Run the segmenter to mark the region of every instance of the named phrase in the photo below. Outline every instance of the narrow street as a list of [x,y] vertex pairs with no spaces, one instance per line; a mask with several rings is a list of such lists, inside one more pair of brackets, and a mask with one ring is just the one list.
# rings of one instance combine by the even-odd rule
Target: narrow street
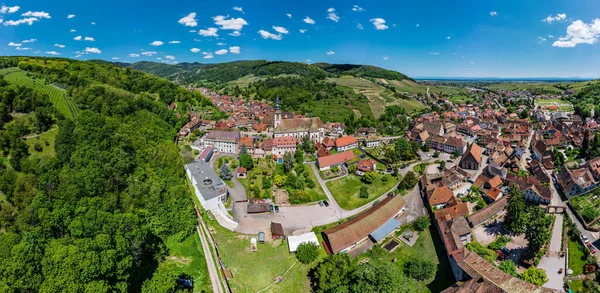
[[[539,263],[538,268],[545,270],[549,281],[543,287],[559,290],[563,289],[564,281],[563,279],[567,269],[565,262],[565,257],[560,257],[562,237],[563,215],[557,213],[551,235],[551,237],[548,251],[545,256],[543,256]],[[562,273],[559,273],[559,269],[563,269]]]

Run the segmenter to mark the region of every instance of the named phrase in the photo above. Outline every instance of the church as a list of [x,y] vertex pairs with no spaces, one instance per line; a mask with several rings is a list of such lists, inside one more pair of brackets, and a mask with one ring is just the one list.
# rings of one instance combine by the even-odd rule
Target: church
[[325,129],[324,125],[319,117],[301,118],[296,118],[282,119],[282,113],[278,97],[274,109],[274,117],[273,121],[274,127],[274,137],[293,137],[300,142],[307,136],[309,137],[312,142],[320,142],[323,140],[325,133]]

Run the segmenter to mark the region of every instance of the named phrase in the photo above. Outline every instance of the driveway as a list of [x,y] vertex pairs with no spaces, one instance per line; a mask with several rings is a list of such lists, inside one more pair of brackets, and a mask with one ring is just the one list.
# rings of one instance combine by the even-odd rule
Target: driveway
[[[562,233],[563,215],[561,214],[557,214],[555,220],[554,226],[553,228],[548,252],[540,261],[538,268],[545,270],[548,277],[548,282],[542,286],[544,287],[558,290],[562,290],[564,285],[564,275],[566,271],[565,262],[565,258],[560,256],[561,243],[562,239]],[[562,274],[558,273],[560,268],[564,269]]]

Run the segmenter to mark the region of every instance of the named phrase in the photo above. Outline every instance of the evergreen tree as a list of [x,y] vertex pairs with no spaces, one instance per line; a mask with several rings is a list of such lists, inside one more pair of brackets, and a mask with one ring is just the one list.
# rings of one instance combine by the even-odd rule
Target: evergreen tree
[[224,163],[223,163],[220,168],[219,171],[219,175],[222,179],[227,180],[231,180],[233,176],[232,172],[231,171],[228,166]]
[[508,203],[506,209],[506,213],[504,221],[504,224],[506,228],[514,233],[519,234],[525,232],[527,221],[527,215],[525,211],[525,206],[526,204],[523,195],[516,185],[510,189],[509,194]]
[[285,152],[283,158],[283,168],[285,173],[288,174],[293,168],[293,162],[291,153],[287,152]]
[[551,222],[552,218],[543,211],[538,207],[534,207],[530,212],[531,218],[527,226],[525,233],[525,237],[528,241],[528,247],[530,251],[537,254],[543,246],[550,238],[550,231],[549,226]]

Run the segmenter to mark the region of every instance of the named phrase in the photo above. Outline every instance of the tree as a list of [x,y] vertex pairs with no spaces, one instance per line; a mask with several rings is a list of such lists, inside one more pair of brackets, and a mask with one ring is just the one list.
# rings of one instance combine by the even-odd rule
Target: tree
[[296,164],[303,164],[304,160],[304,156],[302,151],[300,150],[298,150],[294,153],[294,157]]
[[551,222],[551,218],[546,214],[538,207],[533,207],[529,213],[531,216],[528,223],[525,233],[525,237],[528,241],[528,247],[530,251],[536,254],[541,250],[545,243],[549,240],[550,236],[550,231],[549,226]]
[[434,159],[435,158],[438,158],[440,154],[438,150],[435,150],[433,154]]
[[283,158],[283,165],[284,173],[288,174],[293,168],[293,162],[291,153],[287,152],[285,152]]
[[311,280],[312,291],[317,293],[349,292],[352,281],[352,277],[357,266],[348,254],[331,254],[326,257],[313,268],[309,271],[308,275]]
[[313,153],[316,151],[316,148],[314,144],[310,141],[309,136],[304,136],[302,140],[302,147],[306,153],[312,154]]
[[305,183],[308,188],[314,188],[316,186],[314,181],[307,177],[306,179],[305,177]]
[[363,185],[364,186],[361,186],[360,190],[359,197],[365,199],[369,197],[368,190],[367,186]]
[[436,267],[435,263],[431,262],[431,261],[419,258],[413,258],[405,264],[405,271],[406,275],[410,277],[420,281],[430,279],[434,277],[436,273]]
[[430,223],[429,217],[427,216],[422,216],[418,218],[413,222],[413,226],[416,230],[420,231],[423,231],[427,229],[429,227]]
[[242,144],[242,147],[241,145],[239,152],[241,158],[241,155],[246,154],[248,153],[247,148],[248,147],[244,144]]
[[27,143],[22,139],[20,138],[16,138],[12,140],[10,150],[11,159],[10,160],[11,164],[15,170],[20,171],[21,169],[21,160],[25,158],[29,155]]
[[[402,293],[415,292],[416,290],[415,281],[406,278],[398,266],[390,262],[380,261],[372,261],[356,267],[352,275],[352,284],[349,292],[354,293]],[[344,291],[334,291],[337,292],[346,292]]]
[[227,165],[223,163],[220,168],[219,171],[219,176],[224,180],[231,180],[233,176],[232,172],[231,171]]
[[52,113],[54,111],[50,108],[46,107],[37,107],[35,110],[35,126],[37,130],[41,132],[46,131],[52,126],[53,122]]
[[394,157],[395,161],[401,160],[405,161],[413,159],[415,157],[415,153],[411,144],[406,138],[401,138],[397,140],[394,146]]
[[419,179],[413,171],[408,171],[403,178],[398,186],[399,189],[404,190],[412,189],[418,182]]
[[523,110],[519,115],[519,118],[524,119],[528,118],[529,115],[528,114],[527,108],[526,108],[524,109]]
[[364,173],[361,179],[362,179],[362,181],[368,184],[370,184],[374,182],[377,176],[377,175],[374,171],[370,171],[365,173]]
[[440,166],[439,167],[440,170],[445,170],[446,165],[446,161],[442,160],[440,160],[439,163]]
[[270,178],[266,176],[262,177],[262,189],[267,190],[272,188],[273,184]]
[[287,181],[287,176],[285,176],[277,174],[277,175],[274,176],[274,181],[273,179],[274,184],[278,186],[279,187],[284,187]]
[[513,277],[517,277],[517,270],[516,266],[512,260],[503,260],[498,266],[498,268],[507,273],[513,276]]
[[42,145],[38,142],[37,141],[34,145],[34,150],[37,152],[42,152],[43,150],[43,149]]
[[308,264],[313,262],[318,257],[319,253],[319,246],[312,242],[303,242],[297,247],[296,254],[297,260],[304,264]]
[[525,201],[523,196],[520,190],[515,186],[510,189],[504,222],[505,227],[510,231],[514,233],[519,234],[525,232],[527,222],[528,218],[525,210]]
[[240,166],[245,168],[248,170],[254,169],[253,168],[253,160],[250,154],[246,153],[243,153],[239,158]]
[[547,282],[548,280],[547,276],[544,270],[543,269],[539,269],[534,266],[531,266],[521,274],[521,279],[522,279],[527,282],[531,283],[535,285],[541,286]]
[[353,174],[356,173],[357,169],[357,168],[356,164],[351,164],[353,165],[350,165],[348,169],[349,173]]

